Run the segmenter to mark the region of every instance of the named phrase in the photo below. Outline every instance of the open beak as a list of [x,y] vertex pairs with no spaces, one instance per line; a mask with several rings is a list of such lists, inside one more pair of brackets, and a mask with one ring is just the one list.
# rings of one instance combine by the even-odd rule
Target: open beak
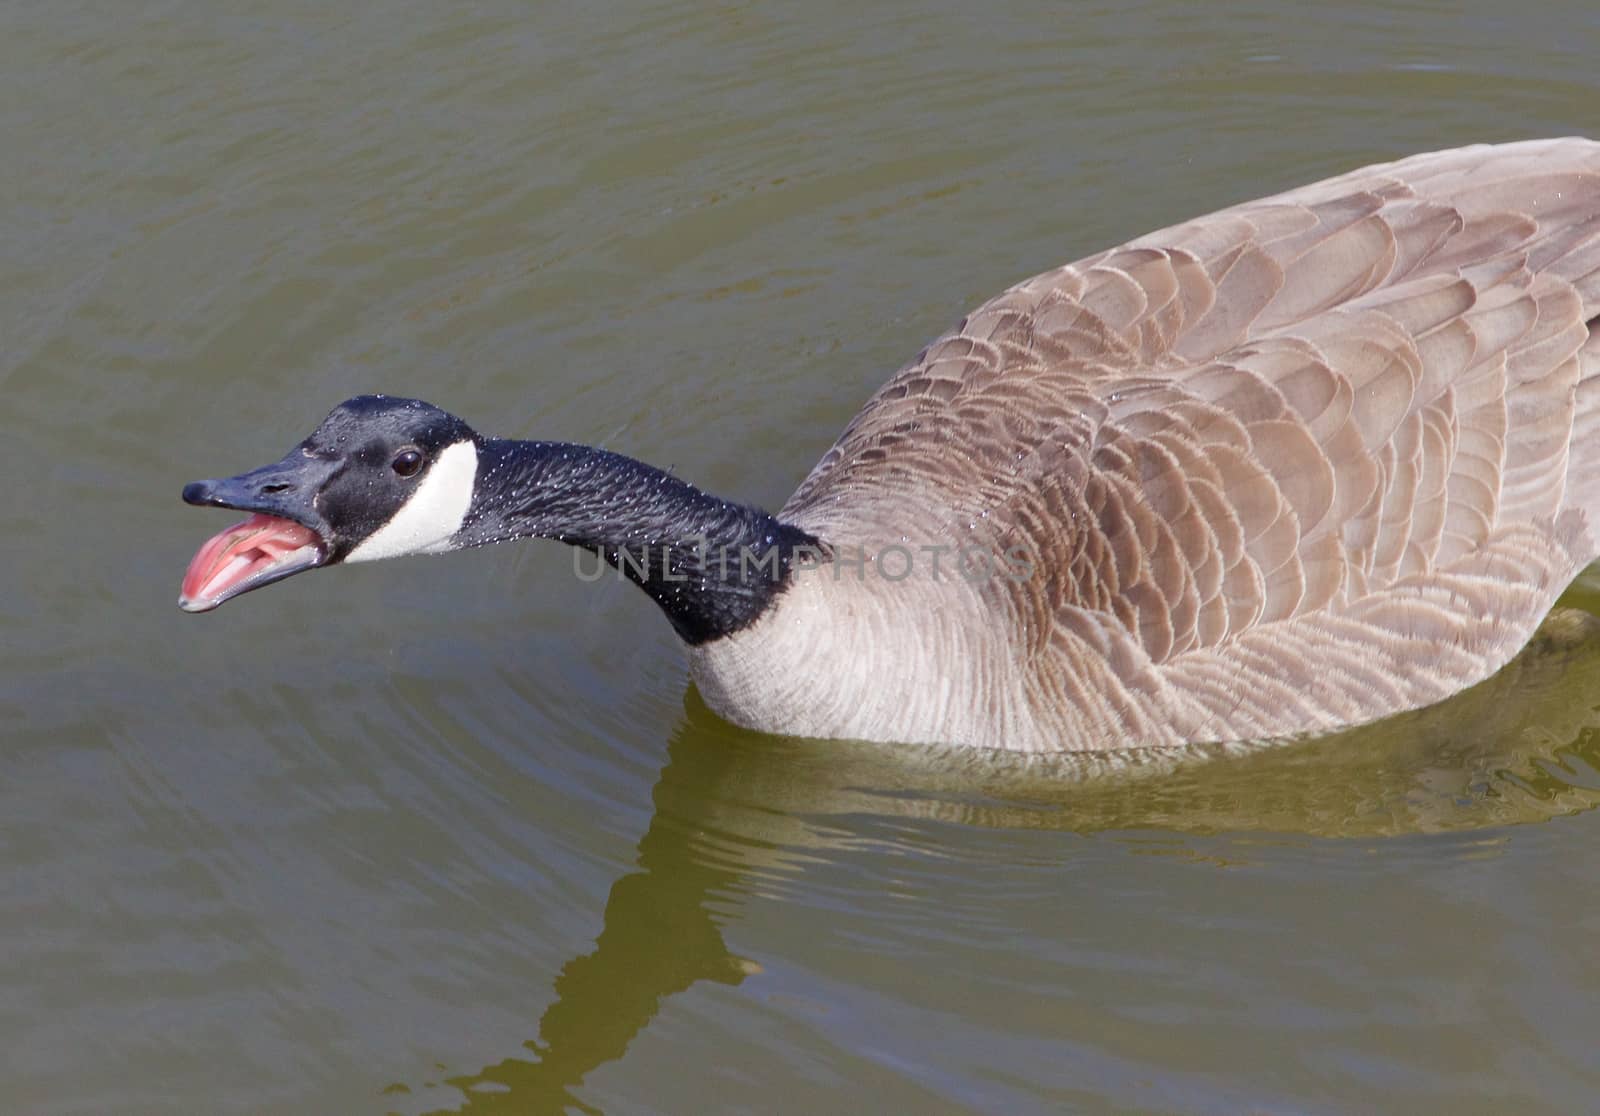
[[315,495],[333,472],[334,463],[294,450],[280,462],[231,478],[193,482],[183,488],[182,499],[191,505],[229,508],[251,513],[249,517],[207,540],[192,558],[182,581],[179,604],[186,612],[208,612],[231,598],[327,563],[330,551],[325,526],[314,504]]

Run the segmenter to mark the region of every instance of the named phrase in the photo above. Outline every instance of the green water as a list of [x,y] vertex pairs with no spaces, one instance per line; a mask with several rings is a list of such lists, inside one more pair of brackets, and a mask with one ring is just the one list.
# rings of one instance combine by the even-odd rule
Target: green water
[[0,529],[0,1111],[22,1113],[664,1112],[1578,1112],[1600,1090],[1600,888],[1600,637],[1563,625],[1501,677],[1444,707],[1348,736],[1247,755],[1155,757],[1124,773],[990,761],[959,753],[758,738],[724,726],[688,690],[681,651],[651,603],[628,586],[576,584],[568,552],[551,543],[310,574],[194,618],[174,605],[184,562],[227,519],[180,505],[181,484],[274,460],[344,396],[371,389],[427,397],[492,433],[601,442],[739,498],[778,506],[878,381],[967,308],[1009,282],[1162,224],[1380,158],[1478,140],[1600,131],[1600,13],[1577,4],[957,4],[777,4],[13,2],[0,7]]

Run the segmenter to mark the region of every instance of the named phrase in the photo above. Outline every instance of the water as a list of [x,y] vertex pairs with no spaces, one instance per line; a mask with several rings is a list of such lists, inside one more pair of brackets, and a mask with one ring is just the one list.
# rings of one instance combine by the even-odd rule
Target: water
[[686,686],[682,657],[652,605],[628,586],[576,586],[567,552],[551,544],[311,574],[195,618],[174,606],[184,562],[222,518],[178,503],[181,483],[274,460],[338,400],[365,389],[421,395],[498,434],[585,439],[668,466],[712,489],[776,507],[876,384],[965,309],[1011,281],[1162,224],[1380,158],[1464,142],[1594,130],[1600,17],[1570,5],[1421,5],[953,4],[554,4],[52,3],[0,9],[0,350],[6,578],[0,593],[0,1108],[21,1113],[1084,1111],[1581,1111],[1594,1105],[1600,907],[1589,867],[1600,852],[1600,637],[1563,623],[1502,677],[1444,707],[1341,738],[1180,764],[1156,755],[1125,774],[989,761],[958,753],[756,738],[722,725]]

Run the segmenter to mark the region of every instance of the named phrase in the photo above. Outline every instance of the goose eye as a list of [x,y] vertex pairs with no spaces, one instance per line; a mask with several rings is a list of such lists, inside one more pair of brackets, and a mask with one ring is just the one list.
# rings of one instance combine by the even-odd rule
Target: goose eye
[[407,478],[416,475],[421,468],[423,461],[422,453],[415,449],[407,449],[398,453],[392,461],[391,466],[395,473],[402,477]]

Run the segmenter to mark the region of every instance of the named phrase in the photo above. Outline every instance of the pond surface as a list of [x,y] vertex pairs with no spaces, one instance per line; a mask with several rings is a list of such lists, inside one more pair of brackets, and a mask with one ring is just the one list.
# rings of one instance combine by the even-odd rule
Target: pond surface
[[343,397],[371,389],[427,397],[492,433],[589,441],[653,461],[716,491],[777,507],[877,383],[966,309],[1014,280],[1178,219],[1375,160],[1459,143],[1596,130],[1600,11],[1576,4],[998,3],[627,4],[203,2],[131,4],[17,0],[0,8],[0,361],[5,581],[0,593],[0,1071],[6,1111],[33,1113],[663,1112],[1576,1112],[1594,1107],[1600,1022],[1600,637],[1569,615],[1502,676],[1442,707],[1331,740],[1110,771],[939,752],[752,737],[720,723],[687,686],[682,652],[652,604],[626,585],[577,585],[566,550],[548,543],[317,573],[193,618],[174,605],[185,561],[224,518],[179,504],[181,484],[274,460]]

